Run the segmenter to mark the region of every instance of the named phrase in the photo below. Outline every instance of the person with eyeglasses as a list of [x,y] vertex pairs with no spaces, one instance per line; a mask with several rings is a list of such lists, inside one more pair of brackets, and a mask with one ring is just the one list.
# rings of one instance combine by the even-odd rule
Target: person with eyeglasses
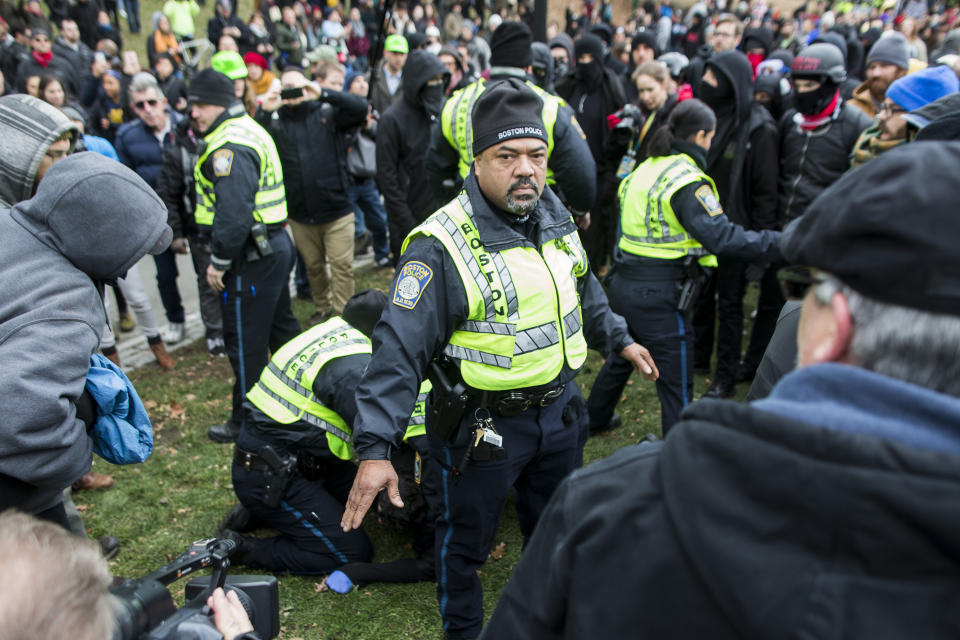
[[802,297],[796,370],[783,377],[766,399],[747,404],[707,399],[690,406],[665,442],[628,447],[568,478],[556,492],[506,586],[481,638],[646,638],[650,639],[827,637],[947,639],[957,637],[956,595],[960,590],[960,473],[960,254],[955,250],[960,231],[953,185],[960,167],[960,143],[918,141],[880,156],[831,185],[784,234],[780,244],[790,262],[812,268],[790,288]]
[[883,101],[872,125],[862,132],[850,156],[851,168],[856,167],[884,152],[910,141],[909,135],[917,131],[909,128],[905,115],[943,97],[957,92],[960,88],[960,81],[952,69],[946,66],[934,66],[903,76],[892,83],[887,90]]

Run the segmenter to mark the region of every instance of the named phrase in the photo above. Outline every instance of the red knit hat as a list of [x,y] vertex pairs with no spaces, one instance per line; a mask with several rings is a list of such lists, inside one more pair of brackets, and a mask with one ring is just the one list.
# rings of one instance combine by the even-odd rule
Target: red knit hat
[[252,51],[247,53],[242,57],[245,64],[253,64],[260,67],[265,70],[269,70],[269,64],[263,56],[255,52]]

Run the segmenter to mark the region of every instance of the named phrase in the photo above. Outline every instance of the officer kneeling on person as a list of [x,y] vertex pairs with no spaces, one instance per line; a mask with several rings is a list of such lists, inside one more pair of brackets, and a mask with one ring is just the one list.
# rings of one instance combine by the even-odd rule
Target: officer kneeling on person
[[354,425],[354,445],[361,462],[343,517],[343,531],[356,530],[380,489],[386,488],[394,504],[401,505],[390,454],[399,444],[422,382],[430,374],[434,389],[426,423],[435,479],[440,489],[436,535],[437,594],[446,637],[467,638],[478,636],[483,622],[482,591],[477,572],[487,558],[509,490],[516,486],[520,528],[526,539],[556,486],[579,463],[579,424],[564,424],[563,409],[575,392],[574,377],[585,362],[588,346],[621,355],[651,380],[659,375],[649,353],[629,336],[624,319],[611,312],[605,294],[591,271],[570,215],[546,184],[547,138],[541,118],[542,100],[519,80],[492,83],[478,100],[473,113],[473,166],[459,195],[409,235],[383,316],[374,333],[375,353],[357,391],[357,419]]
[[[355,389],[371,356],[370,336],[385,304],[384,293],[369,289],[351,297],[342,315],[315,326],[283,346],[275,353],[244,401],[245,420],[237,441],[232,473],[233,484],[241,505],[233,508],[221,524],[222,533],[236,541],[239,548],[234,557],[238,563],[277,572],[309,574],[325,573],[348,563],[369,562],[373,546],[362,529],[344,533],[338,525],[356,469],[352,461],[351,428],[356,412]],[[276,529],[281,535],[263,539],[239,534],[262,524]],[[410,417],[405,439],[423,436],[423,420]],[[421,418],[424,405],[419,404]]]

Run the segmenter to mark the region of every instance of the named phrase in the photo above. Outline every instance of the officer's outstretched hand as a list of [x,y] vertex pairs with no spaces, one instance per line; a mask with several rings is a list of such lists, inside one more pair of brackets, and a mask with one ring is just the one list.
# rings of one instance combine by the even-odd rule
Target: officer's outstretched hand
[[356,477],[346,503],[346,508],[341,521],[341,526],[344,532],[348,532],[361,526],[364,517],[379,492],[385,488],[392,504],[398,508],[403,508],[404,504],[401,500],[398,483],[398,477],[391,462],[387,460],[364,460],[360,462]]
[[638,343],[634,342],[623,349],[620,353],[621,356],[631,362],[636,372],[651,381],[659,379],[659,372],[648,350]]

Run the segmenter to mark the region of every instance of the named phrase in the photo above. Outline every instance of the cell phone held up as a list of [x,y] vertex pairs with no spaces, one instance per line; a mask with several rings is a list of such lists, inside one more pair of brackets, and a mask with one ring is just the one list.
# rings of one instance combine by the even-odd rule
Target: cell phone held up
[[303,87],[299,87],[295,88],[290,88],[282,89],[279,97],[283,100],[291,100],[298,99],[304,97],[304,91]]

